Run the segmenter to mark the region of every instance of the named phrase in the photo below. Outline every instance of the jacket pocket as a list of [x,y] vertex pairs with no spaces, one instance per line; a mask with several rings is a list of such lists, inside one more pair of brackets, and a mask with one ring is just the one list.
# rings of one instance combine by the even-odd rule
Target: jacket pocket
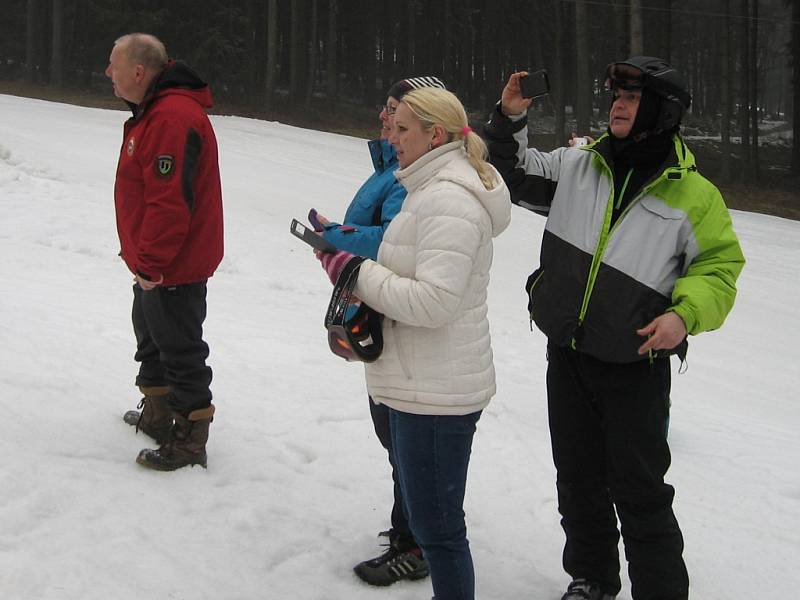
[[541,282],[544,272],[543,268],[540,267],[534,271],[527,279],[525,287],[528,297],[528,311],[532,316],[534,304],[533,294]]
[[403,373],[407,379],[411,379],[411,371],[409,365],[408,358],[406,354],[404,345],[401,340],[401,328],[397,328],[397,321],[393,320],[391,324],[397,349],[398,359]]
[[677,209],[671,207],[661,200],[655,197],[647,195],[641,199],[641,205],[648,211],[664,219],[673,220],[683,220],[686,215],[685,211]]

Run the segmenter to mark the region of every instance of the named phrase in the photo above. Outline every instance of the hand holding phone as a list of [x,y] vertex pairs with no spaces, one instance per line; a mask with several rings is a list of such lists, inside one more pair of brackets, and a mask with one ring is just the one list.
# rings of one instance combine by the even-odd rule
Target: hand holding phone
[[594,143],[595,139],[590,136],[579,136],[574,132],[572,132],[567,144],[571,147],[582,147]]
[[548,76],[546,70],[542,70],[531,72],[526,76],[520,79],[520,88],[522,97],[528,99],[537,99],[549,94],[550,88]]
[[309,210],[308,216],[308,220],[316,232],[322,232],[328,224],[329,220],[325,217],[317,212],[316,209],[313,208]]
[[293,218],[290,227],[290,232],[297,237],[317,250],[324,253],[334,253],[339,250],[332,244],[303,224]]

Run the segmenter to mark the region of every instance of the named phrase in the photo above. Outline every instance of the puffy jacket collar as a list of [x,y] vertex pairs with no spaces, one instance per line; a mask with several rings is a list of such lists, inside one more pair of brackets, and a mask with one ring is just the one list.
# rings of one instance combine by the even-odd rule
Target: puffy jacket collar
[[490,190],[486,189],[474,168],[469,162],[465,152],[463,142],[459,140],[445,144],[428,152],[404,169],[395,170],[395,176],[406,189],[409,194],[434,182],[445,181],[454,183],[464,188],[484,206],[492,222],[492,234],[494,238],[508,227],[511,217],[511,209],[510,194],[502,178],[490,164],[495,176],[495,186]]
[[182,95],[195,99],[204,109],[210,109],[214,104],[208,84],[204,81],[187,65],[180,61],[171,60],[153,80],[141,104],[137,105],[128,102],[135,118],[140,118],[152,103],[161,97],[172,94]]
[[395,149],[386,139],[375,139],[368,142],[368,146],[375,171],[382,172],[393,165],[397,161]]
[[463,143],[459,141],[454,141],[438,147],[424,154],[408,167],[399,169],[395,173],[396,177],[406,189],[409,194],[423,186],[435,176],[439,174],[440,170],[460,156],[464,156],[463,151]]

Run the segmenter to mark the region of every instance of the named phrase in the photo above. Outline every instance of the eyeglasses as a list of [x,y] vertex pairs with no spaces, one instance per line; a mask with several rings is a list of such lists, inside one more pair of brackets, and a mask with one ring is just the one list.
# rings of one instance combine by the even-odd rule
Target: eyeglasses
[[388,116],[393,116],[396,112],[398,106],[393,106],[389,104],[380,104],[375,107],[381,112],[385,111]]

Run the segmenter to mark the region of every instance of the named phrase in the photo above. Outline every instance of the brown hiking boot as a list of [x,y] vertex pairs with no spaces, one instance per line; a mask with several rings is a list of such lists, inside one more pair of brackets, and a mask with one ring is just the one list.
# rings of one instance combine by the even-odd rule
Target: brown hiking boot
[[164,471],[172,471],[188,465],[200,464],[205,469],[207,465],[206,443],[208,439],[209,429],[215,409],[214,405],[210,405],[206,408],[191,411],[187,416],[180,413],[173,413],[174,423],[169,435],[169,439],[157,449],[145,449],[141,450],[136,460],[138,464],[148,468]]
[[137,433],[141,430],[160,444],[166,442],[173,423],[173,418],[167,402],[169,386],[161,386],[157,387],[139,387],[144,395],[137,407],[141,412],[137,410],[126,411],[122,419],[127,423],[136,427]]

